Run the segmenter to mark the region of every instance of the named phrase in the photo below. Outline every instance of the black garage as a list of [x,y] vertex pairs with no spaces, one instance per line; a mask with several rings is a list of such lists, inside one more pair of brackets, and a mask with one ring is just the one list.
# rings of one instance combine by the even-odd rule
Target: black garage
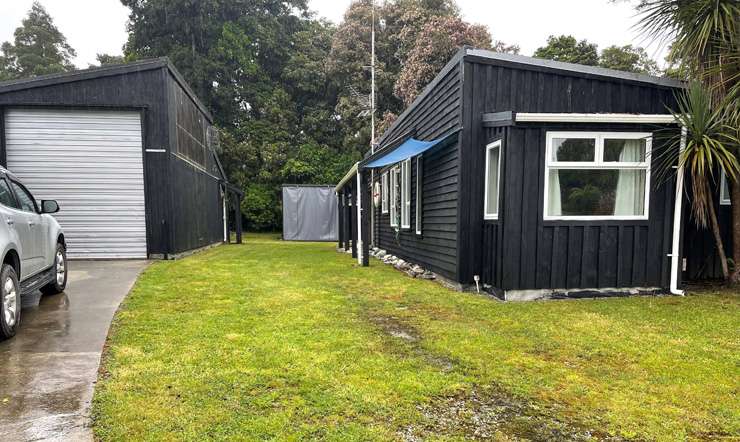
[[217,132],[213,126],[213,118],[169,61],[164,58],[0,83],[0,162],[20,177],[37,198],[57,199],[62,207],[57,217],[67,236],[70,258],[170,258],[192,250],[228,240],[228,214],[239,204],[240,193],[228,184],[217,155]]

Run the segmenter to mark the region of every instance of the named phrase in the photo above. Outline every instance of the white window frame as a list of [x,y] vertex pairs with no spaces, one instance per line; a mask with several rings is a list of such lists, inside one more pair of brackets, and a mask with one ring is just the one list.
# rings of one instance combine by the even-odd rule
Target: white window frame
[[[720,196],[720,205],[731,205],[731,200],[729,190],[729,184],[727,180],[726,173],[722,171],[721,179]],[[727,192],[724,190],[727,189]]]
[[390,171],[390,227],[398,227],[398,209],[397,204],[398,178],[397,167],[393,167]]
[[[648,220],[651,184],[651,169],[650,164],[652,144],[652,133],[638,132],[596,132],[571,131],[567,132],[547,132],[546,136],[544,190],[544,220],[578,220],[582,221],[601,220]],[[645,188],[644,214],[628,216],[622,215],[594,216],[548,216],[549,177],[550,171],[557,169],[608,170],[633,169],[646,171]],[[595,139],[595,156],[593,162],[557,162],[552,160],[552,143],[555,138]],[[604,152],[604,139],[646,139],[645,162],[605,162],[603,158]]]
[[410,158],[401,162],[401,228],[407,229],[411,228],[410,212],[411,204],[411,162]]
[[[498,140],[492,143],[491,143],[486,146],[485,175],[484,208],[484,220],[498,220],[500,204],[501,176],[502,140]],[[499,159],[498,157],[497,184],[497,193],[496,198],[499,203],[497,205],[497,209],[495,213],[490,213],[488,205],[489,187],[489,180],[488,179],[490,171],[490,151],[498,147],[498,151]]]
[[381,176],[381,214],[388,214],[389,212],[388,202],[389,196],[389,186],[388,173],[386,170]]
[[417,235],[421,235],[422,233],[422,172],[421,174],[422,166],[422,157],[421,155],[416,158],[416,194],[415,217],[415,231]]

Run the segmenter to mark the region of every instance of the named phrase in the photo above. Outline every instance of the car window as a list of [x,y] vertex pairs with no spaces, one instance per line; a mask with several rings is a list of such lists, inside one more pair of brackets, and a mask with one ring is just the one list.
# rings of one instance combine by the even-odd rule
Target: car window
[[0,178],[0,204],[9,207],[13,208],[17,208],[17,204],[13,195],[10,189],[6,180]]
[[11,181],[11,185],[17,198],[20,205],[20,209],[24,211],[37,212],[35,203],[33,198],[30,194],[24,187],[19,184],[15,182]]

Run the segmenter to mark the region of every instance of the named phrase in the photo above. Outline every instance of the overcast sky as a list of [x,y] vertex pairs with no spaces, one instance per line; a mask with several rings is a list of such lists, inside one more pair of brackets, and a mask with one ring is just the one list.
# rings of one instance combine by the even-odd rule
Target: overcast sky
[[[636,21],[631,2],[612,3],[607,0],[457,0],[465,20],[472,22],[487,25],[494,39],[520,45],[522,55],[531,55],[536,48],[543,45],[548,35],[571,34],[579,39],[587,39],[602,48],[612,44],[644,46],[652,57],[662,64],[665,50],[641,39],[637,31],[632,28]],[[117,0],[40,0],[78,55],[75,63],[81,68],[95,62],[96,53],[120,54],[126,39],[126,22],[129,11]],[[0,42],[12,40],[14,31],[30,8],[33,0],[0,0]],[[338,23],[351,0],[309,0],[310,7],[320,15]]]

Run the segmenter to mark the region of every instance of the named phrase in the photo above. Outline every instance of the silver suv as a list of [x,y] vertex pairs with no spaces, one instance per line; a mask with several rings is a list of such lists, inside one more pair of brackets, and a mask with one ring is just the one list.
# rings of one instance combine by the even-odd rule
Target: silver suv
[[50,214],[60,211],[57,202],[52,200],[42,200],[38,204],[31,194],[12,173],[0,166],[0,248],[3,260],[0,272],[0,339],[14,337],[20,322],[21,308],[20,295],[38,290],[45,294],[53,294],[60,293],[65,289],[67,280],[66,249],[64,235],[58,223]]

